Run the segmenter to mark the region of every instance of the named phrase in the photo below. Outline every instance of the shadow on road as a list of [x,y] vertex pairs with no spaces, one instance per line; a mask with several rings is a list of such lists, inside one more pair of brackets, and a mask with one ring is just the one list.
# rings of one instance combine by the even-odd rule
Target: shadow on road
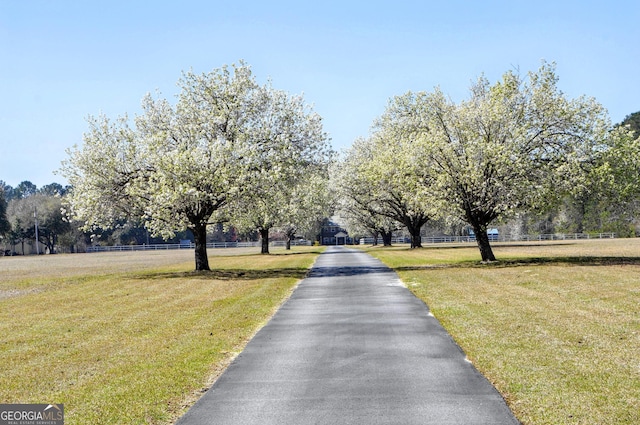
[[376,273],[383,273],[392,272],[392,270],[384,266],[356,266],[352,267],[314,267],[309,273],[308,277],[330,277],[349,276],[353,276]]

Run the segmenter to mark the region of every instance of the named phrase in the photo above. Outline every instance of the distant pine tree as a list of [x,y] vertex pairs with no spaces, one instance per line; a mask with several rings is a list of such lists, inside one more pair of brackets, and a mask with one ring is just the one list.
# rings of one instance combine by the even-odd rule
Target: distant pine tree
[[6,215],[7,206],[7,202],[5,196],[4,188],[0,186],[0,236],[5,234],[10,231],[11,227]]
[[640,137],[640,111],[631,114],[625,117],[626,118],[622,121],[621,125],[628,125],[630,128],[634,133],[634,137]]

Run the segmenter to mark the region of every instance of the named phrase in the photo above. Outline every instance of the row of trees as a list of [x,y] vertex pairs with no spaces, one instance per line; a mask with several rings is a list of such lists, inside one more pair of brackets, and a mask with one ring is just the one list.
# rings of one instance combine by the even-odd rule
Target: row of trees
[[[193,235],[188,230],[176,233],[174,237],[168,239],[157,236],[153,237],[140,221],[120,220],[107,229],[93,227],[90,231],[83,231],[84,223],[70,220],[69,216],[65,213],[68,202],[65,198],[70,188],[54,183],[39,188],[29,181],[22,182],[14,188],[0,180],[0,248],[6,252],[24,255],[36,251],[36,235],[42,253],[73,252],[81,251],[90,245],[131,245],[156,244],[167,242],[176,244],[185,239],[192,239]],[[208,241],[223,242],[243,240],[256,241],[261,237],[257,229],[249,227],[240,232],[235,226],[224,225],[226,223],[216,223],[208,230]],[[321,221],[300,226],[291,224],[277,228],[279,237],[286,239],[288,250],[295,235],[313,239],[320,233]],[[308,210],[304,210],[305,204],[313,203],[312,209],[323,203],[308,198],[305,202],[296,204],[295,214],[301,217],[297,222],[304,222]],[[299,200],[302,196],[319,198],[320,194],[316,192],[311,192],[296,196]]]
[[12,227],[2,214],[13,203],[41,195],[56,199],[61,222],[65,217],[88,234],[127,227],[134,233],[144,228],[156,237],[171,238],[189,229],[196,241],[195,260],[197,270],[209,270],[206,249],[207,229],[214,224],[260,233],[263,253],[268,253],[270,231],[277,229],[290,237],[310,229],[335,209],[353,233],[381,234],[388,245],[393,232],[399,229],[409,230],[412,247],[421,247],[421,228],[435,224],[452,229],[472,228],[484,261],[495,261],[487,233],[488,226],[508,222],[523,225],[534,220],[553,221],[571,231],[600,230],[612,223],[631,224],[638,209],[640,158],[640,139],[636,138],[638,113],[628,117],[624,125],[612,126],[603,107],[591,98],[568,99],[558,88],[554,64],[543,63],[540,69],[524,77],[509,71],[494,85],[482,77],[471,86],[469,99],[456,103],[439,91],[410,93],[392,98],[382,116],[375,120],[370,137],[356,140],[339,161],[330,164],[331,151],[319,117],[301,98],[256,82],[249,67],[242,63],[203,74],[185,73],[179,83],[181,90],[175,105],[162,98],[144,97],[141,114],[130,120],[126,115],[113,120],[103,116],[90,118],[83,146],[71,149],[61,171],[71,185],[69,189],[50,184],[39,191],[27,182],[16,188],[5,188],[9,206],[0,199],[0,235]]
[[[456,103],[438,89],[431,92],[408,93],[391,99],[383,115],[375,121],[370,137],[356,141],[333,170],[333,180],[341,195],[340,213],[348,222],[367,229],[372,234],[387,234],[397,226],[405,226],[411,235],[412,247],[421,247],[420,229],[425,223],[437,221],[453,226],[463,223],[474,231],[483,262],[495,260],[487,232],[488,227],[523,214],[547,213],[561,209],[572,214],[572,219],[584,224],[590,209],[597,209],[601,217],[605,211],[632,220],[637,210],[637,200],[640,193],[640,141],[627,126],[611,126],[605,109],[592,98],[568,99],[558,88],[554,64],[543,63],[540,69],[524,77],[509,71],[494,85],[482,77],[471,87],[468,100]],[[577,231],[585,230],[581,223]]]
[[54,182],[39,189],[32,183],[28,181],[24,181],[14,188],[0,180],[0,240],[10,247],[20,246],[23,254],[25,253],[25,242],[36,241],[43,245],[47,251],[53,253],[59,243],[71,244],[74,239],[80,236],[78,231],[73,227],[62,213],[63,207],[62,200],[68,189]]
[[331,152],[327,135],[323,130],[321,119],[303,99],[273,88],[270,82],[260,86],[247,65],[241,63],[236,66],[220,68],[206,74],[184,73],[178,85],[181,89],[175,106],[166,100],[148,95],[143,99],[141,114],[130,121],[126,115],[115,120],[102,116],[89,119],[89,131],[85,134],[83,146],[71,149],[61,171],[72,187],[68,196],[69,214],[73,219],[85,223],[84,230],[109,228],[121,221],[140,222],[155,235],[171,238],[178,231],[189,229],[195,237],[195,270],[209,270],[206,248],[207,228],[212,223],[228,223],[240,229],[256,229],[263,239],[262,253],[268,253],[270,229],[278,228],[290,235],[314,225],[328,213],[328,168]]

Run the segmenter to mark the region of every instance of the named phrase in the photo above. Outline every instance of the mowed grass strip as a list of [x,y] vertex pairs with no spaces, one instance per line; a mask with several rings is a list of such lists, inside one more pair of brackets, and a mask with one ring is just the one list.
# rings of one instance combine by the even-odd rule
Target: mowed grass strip
[[525,424],[640,424],[640,239],[551,243],[495,244],[494,250],[500,262],[481,266],[477,248],[472,245],[429,245],[424,249],[410,250],[404,248],[368,249],[371,253],[396,269],[407,286],[428,305],[434,314],[460,345],[474,364],[501,392],[518,418]]
[[[193,251],[187,256],[185,252],[108,254],[84,254],[21,258],[31,264],[19,273],[14,258],[0,258],[0,271],[13,270],[11,279],[4,273],[0,283],[0,352],[0,403],[64,403],[66,424],[171,424],[211,383],[288,296],[313,262],[319,250],[296,248],[289,255],[282,250],[271,256],[250,254],[225,256],[210,255],[211,272],[193,272]],[[67,265],[57,273],[40,270],[55,260]],[[244,252],[226,250],[237,255]]]

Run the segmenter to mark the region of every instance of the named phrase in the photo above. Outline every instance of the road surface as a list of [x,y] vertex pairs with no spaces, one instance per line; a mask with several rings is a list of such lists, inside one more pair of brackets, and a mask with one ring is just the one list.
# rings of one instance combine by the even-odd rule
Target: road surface
[[518,424],[499,393],[466,359],[464,354],[429,311],[427,306],[404,287],[394,272],[366,253],[343,247],[331,247],[317,259],[312,270],[266,326],[260,330],[208,392],[178,421],[176,425],[215,425],[388,424],[474,424]]

